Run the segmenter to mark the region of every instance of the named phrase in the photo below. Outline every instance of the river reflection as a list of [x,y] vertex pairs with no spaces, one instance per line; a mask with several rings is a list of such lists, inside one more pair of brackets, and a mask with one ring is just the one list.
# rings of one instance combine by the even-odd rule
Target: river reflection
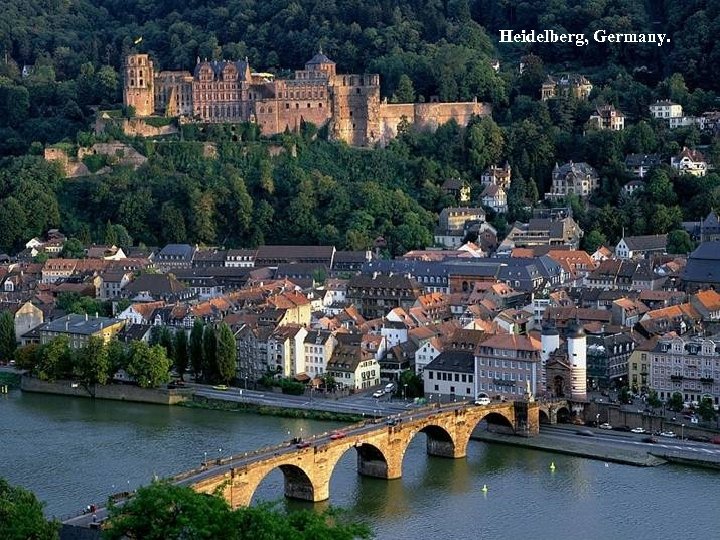
[[[514,539],[530,536],[536,539],[609,539],[656,540],[660,538],[713,538],[720,525],[716,495],[720,480],[720,472],[679,467],[637,468],[536,451],[470,441],[467,459],[453,460],[427,456],[425,435],[415,436],[404,457],[402,479],[387,481],[357,475],[356,450],[348,450],[338,462],[330,481],[330,502],[317,505],[283,500],[283,473],[274,470],[260,485],[252,501],[280,499],[281,506],[322,508],[331,503],[370,523],[379,539]],[[34,491],[47,505],[48,514],[65,515],[93,502],[103,501],[110,493],[148,483],[154,474],[166,476],[198,465],[204,459],[248,451],[295,436],[328,431],[339,425],[245,414],[26,394],[15,391],[0,400],[0,476]],[[679,504],[680,496],[692,504]]]

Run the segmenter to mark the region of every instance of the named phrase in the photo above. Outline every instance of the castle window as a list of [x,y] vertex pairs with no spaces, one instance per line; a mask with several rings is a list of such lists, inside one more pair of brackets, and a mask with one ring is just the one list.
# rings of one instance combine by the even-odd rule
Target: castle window
[[289,105],[287,102],[285,105],[286,109],[289,109]]
[[294,104],[296,105],[296,109],[299,109],[299,103]]
[[131,69],[130,72],[130,77],[133,78],[135,77],[135,70]]
[[260,107],[260,113],[264,113],[265,112],[264,107]]
[[272,113],[273,112],[272,107],[268,107],[268,113]]
[[294,92],[290,92],[290,98],[294,98]]
[[134,87],[135,86],[135,82],[134,79],[131,79],[130,84],[131,87]]
[[311,108],[311,104],[309,103],[307,103],[307,108]]
[[349,112],[349,116],[351,117],[353,116],[353,112],[351,109]]
[[318,103],[318,108],[322,108],[322,103]]
[[141,78],[139,81],[139,86],[143,86],[143,81]]
[[356,88],[356,94],[360,94],[361,93],[361,89],[360,88]]

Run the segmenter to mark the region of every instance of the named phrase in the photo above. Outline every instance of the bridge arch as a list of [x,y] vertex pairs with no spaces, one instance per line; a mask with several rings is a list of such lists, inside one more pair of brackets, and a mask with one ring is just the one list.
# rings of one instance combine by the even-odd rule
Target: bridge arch
[[282,473],[284,482],[284,497],[304,500],[313,502],[319,500],[324,500],[320,498],[323,486],[316,485],[314,478],[305,471],[301,466],[291,463],[272,464],[253,475],[252,480],[245,485],[243,491],[247,502],[242,505],[249,505],[260,485],[272,472],[279,469]]
[[570,422],[571,416],[571,412],[569,408],[564,406],[560,406],[557,411],[557,423],[566,423]]
[[551,424],[551,419],[549,415],[545,410],[541,409],[539,409],[539,423],[542,424]]
[[468,434],[471,435],[474,430],[483,422],[486,422],[488,431],[492,431],[511,434],[515,434],[515,427],[514,418],[510,418],[503,412],[495,410],[489,410],[477,416],[472,422],[474,425],[470,426]]
[[426,438],[426,450],[428,455],[437,457],[454,458],[464,456],[465,445],[460,441],[457,440],[457,435],[451,432],[445,427],[436,422],[411,431],[407,435],[404,439],[402,447],[398,453],[398,478],[402,471],[402,464],[406,453],[409,446],[416,437],[421,433],[425,434]]

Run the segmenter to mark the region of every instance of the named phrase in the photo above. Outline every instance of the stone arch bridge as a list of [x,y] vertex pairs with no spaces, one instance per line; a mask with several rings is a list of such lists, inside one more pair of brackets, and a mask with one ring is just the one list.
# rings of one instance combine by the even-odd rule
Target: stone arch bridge
[[533,436],[539,434],[539,403],[522,401],[478,406],[465,403],[412,411],[387,419],[376,419],[349,426],[341,431],[342,435],[325,433],[305,440],[310,445],[302,448],[288,442],[252,453],[223,459],[171,479],[176,483],[193,487],[196,491],[205,493],[220,492],[233,508],[249,505],[258,486],[269,473],[278,468],[283,472],[285,496],[315,502],[327,500],[330,496],[329,489],[330,480],[337,463],[346,452],[355,448],[358,474],[387,479],[396,479],[402,477],[402,464],[406,449],[415,436],[422,432],[427,435],[427,451],[429,455],[451,458],[464,458],[472,431],[484,420],[490,429],[523,436]]

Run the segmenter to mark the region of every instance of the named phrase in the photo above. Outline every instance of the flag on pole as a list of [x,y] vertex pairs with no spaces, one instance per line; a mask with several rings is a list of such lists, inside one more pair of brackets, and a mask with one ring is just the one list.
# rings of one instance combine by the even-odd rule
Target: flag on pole
[[140,43],[143,39],[141,35],[140,37],[139,37],[134,40],[134,44],[136,45]]

